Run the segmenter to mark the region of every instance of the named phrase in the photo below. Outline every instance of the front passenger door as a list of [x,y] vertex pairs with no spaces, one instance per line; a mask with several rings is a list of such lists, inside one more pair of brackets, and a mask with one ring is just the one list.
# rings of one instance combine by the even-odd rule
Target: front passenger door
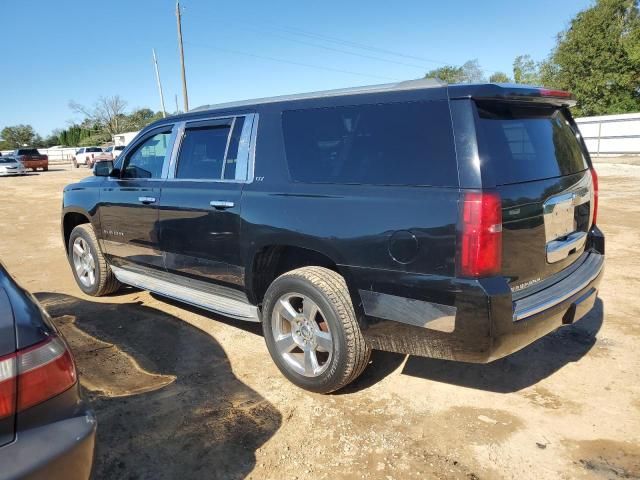
[[113,266],[131,269],[142,267],[164,270],[163,257],[158,244],[158,208],[164,175],[171,153],[174,137],[173,126],[169,125],[152,130],[138,140],[117,163],[116,177],[108,177],[101,189],[99,211],[101,226],[102,247],[109,261]]

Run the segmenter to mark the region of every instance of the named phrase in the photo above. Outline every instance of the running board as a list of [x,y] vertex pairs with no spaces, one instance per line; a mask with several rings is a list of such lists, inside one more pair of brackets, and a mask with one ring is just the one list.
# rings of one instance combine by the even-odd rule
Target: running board
[[[236,290],[220,286],[209,286],[215,289],[215,293],[205,291],[154,276],[135,272],[119,267],[111,266],[111,270],[117,279],[122,283],[145,290],[182,302],[233,318],[247,321],[260,322],[258,308],[250,304],[243,293]],[[190,282],[198,285],[205,282]]]

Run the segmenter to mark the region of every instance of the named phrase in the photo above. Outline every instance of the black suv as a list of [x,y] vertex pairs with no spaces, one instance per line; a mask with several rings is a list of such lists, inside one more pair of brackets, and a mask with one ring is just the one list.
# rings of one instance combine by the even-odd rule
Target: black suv
[[262,322],[267,348],[280,370],[295,384],[316,392],[331,392],[353,381],[367,365],[371,348],[467,362],[487,362],[515,351],[564,324],[571,324],[593,307],[604,264],[604,237],[596,226],[597,179],[584,144],[568,108],[575,102],[567,92],[511,85],[445,85],[433,80],[417,81],[208,106],[156,122],[143,130],[113,164],[99,163],[94,176],[64,188],[62,232],[76,282],[86,294],[98,296],[113,292],[125,283],[238,319]]

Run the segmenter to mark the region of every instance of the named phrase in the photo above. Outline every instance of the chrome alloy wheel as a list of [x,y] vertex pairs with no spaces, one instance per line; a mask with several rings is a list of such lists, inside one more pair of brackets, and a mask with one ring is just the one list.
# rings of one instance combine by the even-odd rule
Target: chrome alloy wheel
[[333,353],[333,340],[329,325],[317,304],[307,296],[295,293],[287,293],[279,298],[274,307],[271,321],[276,350],[290,368],[298,374],[308,377],[316,377],[322,374],[330,365]]
[[72,249],[74,267],[79,281],[87,288],[94,286],[96,280],[95,261],[88,243],[81,237],[77,237],[74,242]]

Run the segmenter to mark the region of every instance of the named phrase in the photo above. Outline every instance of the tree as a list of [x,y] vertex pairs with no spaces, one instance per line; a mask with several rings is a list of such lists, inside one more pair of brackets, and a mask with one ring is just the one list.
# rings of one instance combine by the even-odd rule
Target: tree
[[85,119],[90,121],[102,127],[106,133],[110,136],[124,131],[124,116],[127,103],[120,96],[116,95],[111,97],[100,97],[93,107],[86,107],[73,101],[68,102],[71,110],[85,116]]
[[550,70],[554,72],[553,79],[555,87],[572,91],[578,100],[577,115],[593,115],[635,112],[640,111],[640,14],[637,0],[598,0],[593,6],[581,12],[572,20],[568,29],[559,34],[557,44],[550,58]]
[[541,85],[540,64],[535,62],[530,55],[520,55],[515,58],[513,64],[513,74],[515,83],[533,85]]
[[29,146],[33,146],[41,142],[41,137],[36,133],[31,125],[20,124],[20,125],[4,127],[0,133],[0,137],[2,140],[3,148],[12,149],[18,148],[26,145]]
[[446,65],[436,69],[431,70],[425,74],[425,78],[436,78],[449,84],[462,82],[463,74],[462,67],[458,67],[451,65]]
[[139,130],[143,128],[147,125],[163,117],[161,112],[155,112],[148,108],[139,108],[126,117],[126,122],[127,130]]
[[463,73],[463,83],[477,83],[486,81],[483,71],[477,59],[473,59],[475,60],[470,60],[464,63],[462,67]]
[[477,59],[466,61],[462,66],[447,65],[430,71],[425,75],[425,78],[437,78],[449,84],[456,83],[471,83],[484,81],[484,75]]
[[499,72],[494,72],[489,78],[489,82],[492,83],[512,83],[512,81],[508,76],[508,75],[503,72],[497,71]]

